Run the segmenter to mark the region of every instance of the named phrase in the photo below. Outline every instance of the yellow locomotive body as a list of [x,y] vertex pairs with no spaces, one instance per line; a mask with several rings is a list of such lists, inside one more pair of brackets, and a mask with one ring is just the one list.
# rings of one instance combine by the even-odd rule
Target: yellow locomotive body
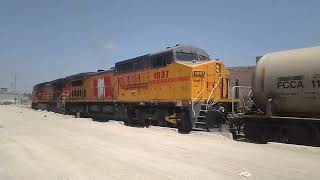
[[[112,101],[120,104],[125,103],[127,108],[127,113],[129,118],[143,121],[146,119],[162,119],[156,120],[156,124],[162,125],[168,123],[175,126],[184,119],[190,120],[184,128],[190,130],[190,127],[196,127],[206,123],[204,118],[199,118],[200,116],[204,117],[205,115],[201,114],[201,110],[206,111],[211,104],[220,104],[227,108],[231,107],[231,101],[228,96],[229,72],[219,60],[210,60],[208,54],[201,49],[188,46],[180,46],[171,48],[161,52],[146,55],[123,61],[116,63],[112,80]],[[177,115],[174,121],[168,120],[170,116],[172,120],[173,115]],[[109,103],[111,99],[104,99]],[[205,109],[201,108],[205,105]],[[164,124],[163,120],[167,121]],[[199,124],[196,123],[202,120]]]
[[228,96],[229,72],[219,60],[211,60],[208,55],[204,50],[190,46],[178,46],[159,52],[145,55],[116,63],[114,69],[95,73],[83,73],[65,78],[66,85],[61,91],[64,96],[58,100],[63,100],[61,107],[63,107],[65,112],[76,113],[80,113],[86,116],[93,117],[93,115],[119,115],[119,119],[126,119],[127,124],[134,122],[141,124],[149,123],[163,126],[164,125],[177,126],[179,130],[187,132],[202,125],[208,129],[207,125],[206,114],[208,107],[215,105],[223,106],[228,109],[232,103]]
[[186,63],[177,61],[169,64],[165,67],[134,72],[132,73],[118,74],[116,73],[114,77],[114,91],[118,91],[113,94],[118,94],[117,101],[126,102],[153,103],[175,103],[178,107],[196,100],[196,102],[200,101],[215,100],[221,102],[228,102],[228,82],[229,72],[220,61],[212,60],[204,62]]
[[[228,101],[228,84],[229,72],[220,61],[205,59],[201,61],[199,60],[188,61],[176,59],[173,51],[170,49],[165,52],[149,55],[149,59],[144,59],[147,58],[142,56],[135,59],[129,60],[116,64],[116,68],[114,76],[115,90],[117,90],[116,94],[118,94],[118,101],[125,102],[154,103],[175,103],[177,106],[194,101],[208,101],[206,100]],[[138,65],[145,62],[144,67],[135,69],[135,65],[140,66]],[[153,62],[159,59],[162,63]],[[195,51],[199,49],[192,49],[188,51]],[[172,53],[174,55],[167,54],[165,53]],[[147,60],[150,63],[149,68]]]

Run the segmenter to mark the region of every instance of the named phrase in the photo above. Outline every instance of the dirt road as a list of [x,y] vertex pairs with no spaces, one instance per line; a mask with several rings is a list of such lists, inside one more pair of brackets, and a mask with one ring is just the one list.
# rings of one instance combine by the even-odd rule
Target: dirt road
[[116,121],[103,122],[95,122],[90,119],[76,119],[71,116],[66,116],[44,111],[36,111],[26,108],[11,106],[0,106],[0,180],[14,180],[19,179],[38,180],[51,179],[64,180],[84,179],[82,180],[97,179],[210,179],[307,179],[320,179],[320,148],[270,143],[264,145],[233,141],[218,135],[197,132],[189,134],[178,134],[175,129],[155,127],[145,128],[127,127]]

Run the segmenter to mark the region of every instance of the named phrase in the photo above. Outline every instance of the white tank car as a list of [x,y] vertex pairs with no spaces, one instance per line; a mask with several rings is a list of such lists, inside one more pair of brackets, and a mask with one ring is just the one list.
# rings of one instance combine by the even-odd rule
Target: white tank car
[[320,47],[310,47],[312,48],[307,48],[271,53],[264,55],[258,62],[254,74],[252,84],[254,94],[253,99],[256,104],[261,110],[266,110],[267,99],[272,99],[271,103],[272,115],[277,116],[305,117],[318,118],[320,117]]

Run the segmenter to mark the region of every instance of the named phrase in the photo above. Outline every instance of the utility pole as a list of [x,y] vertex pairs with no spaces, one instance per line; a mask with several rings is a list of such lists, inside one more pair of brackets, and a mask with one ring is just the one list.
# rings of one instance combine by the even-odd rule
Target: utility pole
[[18,98],[17,95],[18,97],[17,90],[17,84],[16,71],[14,74],[14,87],[15,99],[14,100],[16,105],[17,103]]
[[16,85],[17,85],[16,72],[14,75],[14,92],[17,92]]

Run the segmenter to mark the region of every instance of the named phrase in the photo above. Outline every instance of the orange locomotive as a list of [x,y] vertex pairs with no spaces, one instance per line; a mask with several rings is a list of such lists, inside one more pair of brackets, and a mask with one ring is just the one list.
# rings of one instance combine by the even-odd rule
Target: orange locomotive
[[[101,71],[93,73],[83,73],[46,83],[39,84],[34,87],[32,108],[36,109],[39,108],[80,115],[85,117],[122,119],[127,123],[135,123],[144,125],[149,124],[153,124],[163,126],[174,126],[178,127],[179,131],[188,132],[195,128],[200,128],[209,130],[215,127],[206,114],[210,111],[211,107],[223,107],[230,110],[231,104],[231,99],[228,99],[229,72],[219,60],[210,60],[208,54],[202,49],[190,46],[177,46],[163,51],[134,58],[116,63],[114,69],[106,71]],[[51,88],[51,96],[45,100],[41,95],[42,88],[47,86]]]

